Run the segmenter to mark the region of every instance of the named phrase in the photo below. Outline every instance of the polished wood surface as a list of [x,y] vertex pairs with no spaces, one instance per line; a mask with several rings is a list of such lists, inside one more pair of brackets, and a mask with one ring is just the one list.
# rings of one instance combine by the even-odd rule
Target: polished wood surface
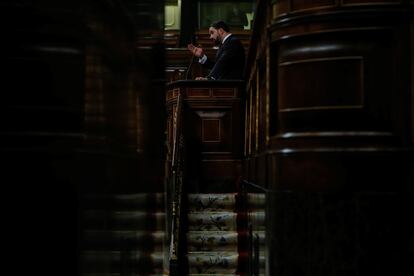
[[[268,210],[277,210],[268,213],[267,224],[269,271],[270,275],[366,275],[370,273],[407,274],[411,264],[405,260],[408,253],[406,245],[414,233],[406,231],[411,211],[407,212],[407,204],[413,200],[414,167],[413,118],[413,7],[411,1],[308,1],[282,0],[278,1],[259,1],[247,62],[246,133],[244,172],[249,180],[269,189]],[[338,220],[331,216],[335,212]],[[368,230],[375,229],[376,235]]]
[[[184,96],[185,107],[183,113],[184,132],[189,163],[187,170],[189,174],[189,189],[195,191],[207,191],[214,188],[219,188],[215,191],[231,191],[235,189],[235,181],[241,172],[242,144],[242,114],[241,105],[243,81],[185,81],[181,80],[168,84],[166,96],[168,115],[168,136],[172,138],[173,128],[173,119],[172,115],[175,108],[178,95]],[[169,137],[168,141],[172,143]]]
[[[292,1],[278,1],[272,4],[265,1],[259,1],[263,15],[256,22],[247,62],[248,88],[246,111],[246,140],[245,151],[248,157],[268,151],[281,152],[288,148],[292,152],[314,151],[319,148],[325,148],[330,151],[340,151],[344,148],[351,150],[358,149],[370,154],[369,148],[380,152],[392,150],[406,152],[412,145],[412,82],[410,74],[412,67],[412,10],[407,3],[390,2],[390,7],[364,2],[350,9],[349,3],[335,4],[335,9],[324,2],[303,3]],[[279,7],[286,2],[286,8]]]

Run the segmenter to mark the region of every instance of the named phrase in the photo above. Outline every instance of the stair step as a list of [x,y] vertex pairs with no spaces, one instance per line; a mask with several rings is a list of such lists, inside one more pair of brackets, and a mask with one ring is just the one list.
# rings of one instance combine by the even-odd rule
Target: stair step
[[218,249],[218,248],[222,251],[237,251],[238,241],[239,237],[239,233],[232,231],[191,231],[187,233],[188,250],[191,252],[194,251],[213,251]]
[[[220,251],[228,251],[247,250],[247,246],[249,235],[250,234],[246,231],[195,231],[189,231],[187,234],[188,251]],[[260,243],[264,242],[264,237],[259,236]]]
[[135,194],[93,194],[85,195],[83,204],[85,209],[91,209],[89,208],[100,209],[123,210],[138,210],[159,211],[164,210],[164,193],[137,193]]
[[229,231],[236,230],[237,224],[237,214],[230,212],[199,212],[195,213],[188,213],[189,229],[191,231]]
[[[245,206],[238,206],[238,194],[190,194],[188,197],[190,210],[188,214],[187,252],[187,257],[190,276],[205,276],[209,275],[222,276],[240,276],[247,275],[248,267],[248,261],[249,239],[252,238],[254,243],[259,245],[258,251],[253,252],[254,261],[256,261],[261,273],[264,271],[265,263],[264,251],[262,251],[265,247],[265,209],[266,196],[262,193],[248,193],[245,198],[247,202],[247,212],[240,212],[239,208]],[[250,237],[247,226],[251,226],[252,232],[252,237]]]
[[237,253],[225,252],[190,252],[187,256],[189,266],[189,270],[190,274],[198,273],[205,274],[236,274],[238,268],[241,261],[247,261],[247,258],[242,258],[246,260],[240,260],[241,256]]
[[188,194],[188,199],[190,212],[201,211],[216,211],[221,210],[234,211],[236,204],[236,193],[226,193],[224,194]]
[[146,252],[162,251],[162,248],[165,236],[165,233],[161,231],[150,232],[146,231],[134,231],[126,230],[122,231],[98,230],[87,230],[83,232],[84,248],[104,249],[119,250],[123,247],[134,248],[134,250],[146,250]]
[[91,229],[104,230],[102,229],[125,230],[135,229],[138,230],[157,230],[155,229],[163,230],[165,223],[165,213],[161,212],[151,213],[140,211],[116,211],[94,210],[85,210],[83,217],[83,223],[86,228]]

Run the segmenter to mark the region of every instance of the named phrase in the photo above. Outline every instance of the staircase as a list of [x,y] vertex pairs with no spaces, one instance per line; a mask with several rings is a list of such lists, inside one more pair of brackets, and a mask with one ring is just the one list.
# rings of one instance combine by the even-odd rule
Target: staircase
[[126,275],[130,276],[147,275],[163,275],[164,261],[168,259],[164,256],[165,222],[164,197],[162,193],[142,194],[113,194],[87,195],[83,200],[82,231],[81,238],[82,254],[80,264],[82,276],[121,276]]
[[[264,244],[264,196],[247,196],[247,206],[257,206],[254,208],[243,208],[241,202],[241,196],[234,193],[225,193],[223,194],[188,194],[189,207],[188,222],[187,244],[188,252],[187,256],[190,275],[247,275],[251,268],[249,265],[253,260],[249,259],[250,237],[257,237],[260,243]],[[260,262],[264,267],[264,253],[260,255]],[[254,225],[254,232],[249,232],[249,225]]]
[[[164,195],[160,194],[110,194],[88,195],[83,199],[81,272],[81,276],[134,276],[165,275],[168,267],[168,253],[165,249],[166,239],[164,232],[165,224]],[[189,275],[210,275],[223,276],[238,275],[243,276],[256,271],[258,275],[264,275],[264,253],[263,249],[264,241],[264,194],[248,194],[243,197],[235,193],[211,194],[188,194],[188,201],[189,205],[187,243],[187,257],[189,269]],[[242,199],[248,204],[243,206]]]

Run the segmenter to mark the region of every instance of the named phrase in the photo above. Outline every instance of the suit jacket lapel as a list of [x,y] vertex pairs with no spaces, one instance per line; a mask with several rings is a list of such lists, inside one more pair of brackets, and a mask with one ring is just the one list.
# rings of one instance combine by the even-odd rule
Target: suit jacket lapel
[[225,41],[223,44],[220,44],[219,48],[216,54],[216,60],[221,56],[224,46],[224,45],[230,41],[232,37],[232,35],[230,35]]

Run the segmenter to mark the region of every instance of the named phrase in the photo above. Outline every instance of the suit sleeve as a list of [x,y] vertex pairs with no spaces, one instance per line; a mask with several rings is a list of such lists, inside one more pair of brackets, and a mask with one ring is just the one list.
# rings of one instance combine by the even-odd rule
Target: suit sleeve
[[221,75],[222,76],[224,71],[231,67],[233,62],[234,62],[234,58],[237,58],[237,46],[232,40],[231,42],[223,51],[219,58],[217,59],[208,76],[214,79],[219,79]]
[[211,60],[208,58],[207,58],[206,62],[203,64],[202,65],[208,69],[210,69],[210,70],[214,67],[215,63],[215,62]]

